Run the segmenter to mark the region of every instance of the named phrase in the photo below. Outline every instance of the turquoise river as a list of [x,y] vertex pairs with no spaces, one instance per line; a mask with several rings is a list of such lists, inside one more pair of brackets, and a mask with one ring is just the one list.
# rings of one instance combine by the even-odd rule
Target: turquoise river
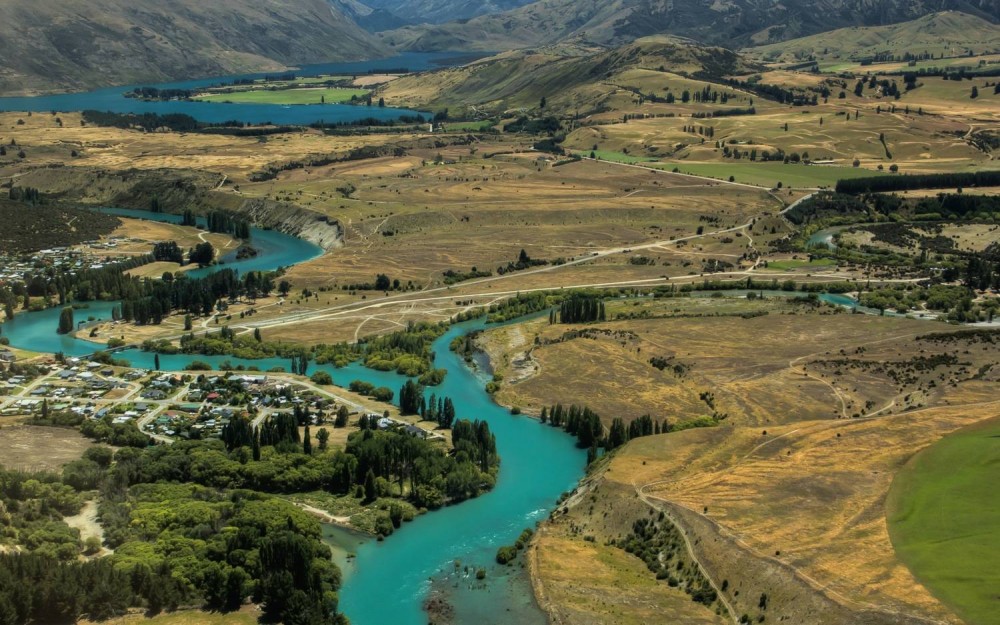
[[[584,473],[585,453],[575,447],[573,438],[525,416],[516,416],[494,403],[484,389],[485,381],[448,347],[453,338],[485,326],[483,319],[456,324],[434,344],[436,366],[449,370],[444,382],[433,392],[453,398],[459,418],[486,419],[495,435],[502,464],[495,487],[484,496],[417,517],[385,541],[378,542],[338,528],[326,527],[329,542],[352,553],[353,557],[338,559],[345,572],[340,608],[355,625],[416,625],[428,622],[422,606],[432,589],[441,592],[454,609],[455,623],[545,623],[545,618],[535,605],[527,577],[519,567],[500,567],[493,564],[497,547],[512,543],[522,530],[547,517],[561,493],[571,490]],[[68,356],[83,356],[94,352],[94,343],[56,334],[59,308],[17,315],[2,331],[14,347],[41,352],[62,352]],[[243,271],[276,269],[312,259],[322,251],[303,240],[275,231],[252,229],[251,244],[261,252],[255,258],[221,265]],[[357,378],[396,389],[407,379],[394,373],[369,370],[356,363],[344,368],[312,367],[327,370],[342,387]],[[250,360],[216,356],[162,355],[161,369],[180,370],[195,358],[217,367],[223,361],[266,369],[290,364],[282,359]],[[76,320],[109,318],[115,302],[92,302],[77,310]],[[132,349],[115,354],[137,367],[152,368],[153,354]],[[108,211],[124,216],[173,221],[176,215],[117,210]],[[478,583],[465,569],[487,568],[486,583]]]
[[[455,324],[434,343],[435,365],[448,371],[445,381],[433,392],[453,399],[459,418],[486,419],[495,435],[502,464],[494,490],[475,499],[422,515],[381,543],[333,526],[326,527],[327,540],[337,548],[344,575],[340,607],[355,625],[416,625],[428,622],[422,606],[432,592],[445,598],[454,611],[454,622],[482,625],[497,623],[543,624],[547,620],[535,604],[527,575],[518,567],[498,567],[493,560],[498,546],[512,544],[521,531],[547,517],[561,494],[572,489],[583,475],[585,455],[568,435],[526,416],[516,416],[494,403],[484,389],[485,379],[448,348],[454,338],[486,326],[483,319]],[[39,352],[62,352],[68,356],[85,356],[95,351],[94,343],[56,333],[59,307],[22,314],[3,326],[3,333],[14,347]],[[253,228],[250,243],[260,252],[255,258],[239,261],[224,257],[220,266],[194,271],[192,275],[229,267],[243,271],[272,270],[304,262],[321,255],[322,249],[282,232]],[[395,373],[374,371],[355,363],[344,368],[312,367],[328,371],[341,387],[359,379],[397,390],[407,379]],[[283,359],[245,360],[222,356],[161,355],[161,369],[181,370],[195,358],[218,368],[223,361],[264,370],[290,365]],[[110,318],[115,302],[90,302],[77,310],[77,320]],[[152,368],[154,354],[132,349],[116,354],[136,367]],[[179,216],[120,209],[103,209],[121,216],[176,222]],[[823,294],[821,300],[867,313],[848,296]],[[472,573],[477,568],[488,569],[485,583],[477,582]],[[765,291],[766,296],[792,296],[796,293]],[[726,292],[732,296],[746,295],[745,291]]]

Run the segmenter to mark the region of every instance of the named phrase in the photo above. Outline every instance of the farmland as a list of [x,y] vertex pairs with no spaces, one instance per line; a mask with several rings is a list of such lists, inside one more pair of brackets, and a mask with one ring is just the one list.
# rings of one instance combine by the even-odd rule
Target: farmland
[[[925,75],[904,90],[899,62],[870,64],[830,52],[815,73],[788,66],[828,39],[740,54],[656,36],[613,50],[585,46],[509,52],[473,65],[399,77],[327,77],[216,88],[198,97],[207,101],[291,106],[368,100],[433,112],[433,122],[329,127],[226,126],[180,131],[102,127],[76,113],[0,113],[0,144],[12,148],[0,162],[0,179],[13,193],[37,189],[40,210],[73,205],[215,211],[315,242],[323,253],[277,270],[267,293],[246,290],[139,325],[118,320],[88,323],[76,332],[97,346],[160,339],[165,355],[198,338],[215,369],[236,350],[316,358],[319,352],[297,347],[351,343],[401,330],[387,360],[409,360],[413,325],[537,296],[536,316],[510,325],[491,325],[458,349],[490,368],[461,387],[484,402],[467,410],[528,425],[554,407],[584,406],[598,414],[591,441],[562,450],[578,477],[587,452],[587,474],[576,489],[559,483],[537,509],[548,511],[560,489],[568,490],[549,519],[517,516],[514,525],[540,524],[527,560],[540,604],[555,623],[646,623],[669,613],[686,623],[789,622],[814,625],[984,622],[992,604],[953,570],[986,542],[975,523],[994,519],[975,480],[941,470],[961,459],[992,466],[975,424],[996,416],[997,343],[988,329],[965,335],[927,318],[990,323],[997,309],[996,210],[988,189],[917,190],[898,195],[837,196],[823,191],[850,177],[994,170],[999,122],[991,77],[951,80]],[[367,420],[330,428],[328,410],[312,423],[310,444],[324,433],[320,454],[304,446],[308,413],[288,439],[258,450],[182,438],[183,415],[154,399],[151,432],[164,443],[143,454],[204,453],[234,477],[205,484],[205,499],[220,506],[264,464],[298,485],[269,485],[279,508],[389,537],[393,512],[412,517],[441,503],[414,499],[413,473],[356,474],[349,463],[334,476],[327,461],[369,437]],[[220,252],[239,245],[234,236],[124,218],[93,234],[90,257],[147,254],[156,241],[174,241],[185,250],[208,240]],[[0,428],[0,448],[16,467],[57,469],[94,446],[74,431],[21,425],[16,415]],[[230,375],[183,378],[189,392],[212,391],[213,433],[232,393],[247,403],[251,388],[230,388]],[[58,305],[82,287],[37,281],[30,295],[12,293],[11,309]],[[165,486],[154,481],[119,493],[142,504],[104,524],[125,536],[157,502],[139,499]],[[359,408],[455,441],[438,423],[348,394]],[[600,320],[566,324],[560,306],[576,299],[600,306]],[[264,397],[277,402],[278,386],[329,395],[302,377],[279,374]],[[129,270],[148,285],[179,265],[159,261]],[[945,490],[957,520],[917,514]],[[837,231],[836,250],[804,247],[815,231]],[[887,311],[885,315],[850,314],[851,298]],[[182,625],[198,615],[183,611],[148,622]],[[245,610],[211,617],[226,625],[254,617]],[[143,390],[134,384],[115,388],[110,403]],[[15,350],[18,362],[49,363],[49,357]],[[992,559],[969,568],[989,584]],[[988,67],[996,54],[976,49],[972,58]],[[420,363],[453,358],[446,345]],[[331,369],[336,385],[351,383],[343,369]],[[614,447],[610,433],[637,425]],[[946,24],[956,41],[965,27]],[[469,372],[453,367],[448,383]],[[954,557],[937,549],[958,544]]]
[[366,96],[368,91],[361,89],[339,88],[296,88],[292,89],[267,89],[237,90],[230,92],[203,94],[195,96],[195,100],[210,102],[222,102],[256,104],[307,105],[345,103]]
[[912,458],[894,479],[888,502],[889,532],[900,557],[930,590],[971,624],[984,624],[992,621],[996,613],[997,560],[1000,556],[994,538],[1000,526],[1000,513],[990,492],[998,456],[995,440],[1000,434],[1000,422],[995,419],[965,428],[949,435]]

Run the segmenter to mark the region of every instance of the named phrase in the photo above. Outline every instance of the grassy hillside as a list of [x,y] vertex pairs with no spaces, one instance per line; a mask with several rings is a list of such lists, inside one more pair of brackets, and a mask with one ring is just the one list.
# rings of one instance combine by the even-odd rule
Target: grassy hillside
[[13,0],[0,4],[0,22],[6,25],[0,37],[0,55],[5,60],[0,72],[0,93],[6,94],[75,89],[147,81],[152,82],[240,72],[278,69],[290,64],[373,57],[382,52],[377,42],[324,0],[223,0],[216,2],[176,1],[168,4],[145,0]]
[[550,108],[564,111],[585,111],[608,106],[608,98],[617,93],[629,94],[638,87],[631,84],[628,72],[644,69],[658,77],[658,86],[679,78],[678,73],[689,74],[702,71],[717,75],[741,73],[753,70],[755,66],[730,50],[700,45],[670,37],[659,36],[641,39],[631,44],[610,50],[563,45],[534,50],[507,52],[464,67],[451,68],[400,79],[388,84],[382,93],[390,105],[454,107],[465,105],[485,106],[501,111],[511,108],[538,106],[544,96]]
[[874,3],[857,0],[798,0],[780,3],[766,3],[753,0],[695,0],[681,3],[668,0],[541,0],[512,11],[444,24],[411,26],[382,34],[384,41],[398,48],[414,50],[437,50],[460,49],[497,50],[551,44],[572,39],[603,45],[619,45],[647,35],[666,33],[731,47],[743,43],[765,43],[785,40],[845,26],[879,25],[911,19],[944,9],[962,9],[994,20],[998,18],[996,3],[989,0],[947,0],[943,2],[890,0]]
[[[678,527],[689,539],[689,548],[735,615],[749,614],[749,622],[790,622],[816,625],[954,623],[953,602],[931,582],[950,583],[954,591],[996,604],[986,589],[996,581],[992,536],[996,512],[985,473],[996,464],[995,437],[995,349],[972,335],[944,335],[949,340],[914,339],[914,335],[942,326],[912,320],[780,310],[778,302],[706,298],[702,302],[675,300],[609,302],[607,322],[587,326],[585,337],[559,336],[569,328],[541,322],[489,330],[484,338],[505,354],[489,353],[506,380],[497,400],[533,413],[544,403],[586,404],[601,414],[630,419],[646,413],[678,425],[712,410],[726,415],[719,425],[634,439],[591,467],[588,477],[541,529],[533,558],[549,612],[567,622],[642,622],[648,605],[614,590],[637,585],[627,575],[626,562],[611,564],[612,550],[640,519]],[[929,566],[926,578],[887,530],[885,501],[891,485],[912,497],[898,516],[890,505],[889,523],[917,534],[913,547]],[[646,580],[661,579],[655,563],[674,563],[678,541],[626,541],[630,553],[652,562]],[[907,463],[913,454],[963,426],[993,418],[991,429],[972,431],[945,455]],[[513,355],[529,347],[536,372],[514,384],[507,363],[521,362]],[[649,359],[655,355],[681,367],[659,371]],[[991,623],[992,610],[969,616],[968,623]],[[922,358],[937,364],[900,376]],[[960,372],[964,368],[988,372],[979,380]],[[904,484],[891,484],[898,470],[911,476]],[[945,363],[949,354],[960,354],[970,362]]]
[[813,58],[820,61],[862,59],[886,52],[896,55],[930,53],[936,57],[942,53],[946,56],[965,55],[970,51],[981,54],[1000,51],[1000,27],[980,17],[956,11],[931,14],[911,21],[885,26],[843,28],[780,43],[750,48],[747,52],[769,62],[790,62]]

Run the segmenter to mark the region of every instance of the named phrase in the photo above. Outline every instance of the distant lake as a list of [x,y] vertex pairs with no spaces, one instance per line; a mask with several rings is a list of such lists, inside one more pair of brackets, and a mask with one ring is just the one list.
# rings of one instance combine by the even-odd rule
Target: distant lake
[[[125,93],[144,86],[193,90],[244,79],[255,79],[286,72],[233,75],[159,84],[147,83],[107,88],[88,92],[30,97],[12,97],[0,98],[0,111],[68,112],[92,109],[120,113],[184,113],[206,123],[220,123],[232,120],[255,124],[268,122],[278,125],[306,125],[318,122],[336,123],[371,118],[388,120],[421,113],[414,110],[335,104],[297,105],[255,104],[237,104],[206,102],[168,101],[145,101],[123,97]],[[458,52],[435,52],[431,53],[407,53],[387,59],[355,62],[314,64],[287,71],[301,78],[322,75],[362,75],[374,72],[405,68],[409,71],[422,71],[466,63],[483,55]]]

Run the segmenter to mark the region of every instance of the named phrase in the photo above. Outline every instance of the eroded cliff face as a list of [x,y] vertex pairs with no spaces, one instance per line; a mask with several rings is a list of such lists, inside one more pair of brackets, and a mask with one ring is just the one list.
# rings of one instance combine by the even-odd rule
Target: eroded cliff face
[[202,214],[211,210],[223,210],[243,215],[256,226],[273,229],[305,239],[327,250],[343,246],[343,229],[337,220],[295,204],[259,198],[248,198],[226,190],[224,177],[214,173],[172,169],[109,171],[93,168],[63,167],[40,168],[26,173],[18,178],[16,185],[37,188],[49,201],[94,206],[108,206],[144,210],[148,210],[154,198],[164,212],[177,213],[189,209]]
[[234,212],[244,214],[256,225],[275,229],[298,237],[313,243],[327,250],[343,247],[343,229],[338,221],[321,214],[293,204],[275,202],[259,199],[247,199]]

